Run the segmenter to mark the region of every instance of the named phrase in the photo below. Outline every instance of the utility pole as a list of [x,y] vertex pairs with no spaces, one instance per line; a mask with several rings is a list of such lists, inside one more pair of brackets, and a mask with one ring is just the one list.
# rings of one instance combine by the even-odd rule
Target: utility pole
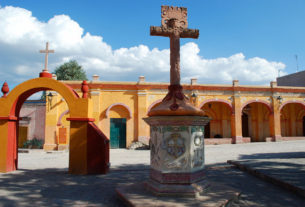
[[296,63],[296,72],[300,71],[299,70],[298,59],[298,55],[295,55]]
[[280,69],[278,69],[278,77],[280,77]]

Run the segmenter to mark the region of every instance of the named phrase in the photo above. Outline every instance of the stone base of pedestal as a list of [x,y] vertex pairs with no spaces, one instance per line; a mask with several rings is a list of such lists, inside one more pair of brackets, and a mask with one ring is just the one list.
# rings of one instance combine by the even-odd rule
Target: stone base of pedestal
[[174,195],[168,196],[163,196],[157,195],[153,193],[147,189],[147,185],[153,186],[155,184],[149,183],[148,181],[144,183],[135,184],[124,187],[120,187],[116,189],[119,196],[128,206],[140,207],[145,206],[152,206],[156,207],[163,206],[167,207],[172,206],[178,207],[187,206],[210,207],[230,206],[233,201],[237,201],[239,198],[240,192],[227,186],[221,184],[210,182],[207,186],[207,182],[200,182],[195,184],[199,185],[197,187],[203,189],[202,193],[198,193],[196,197],[184,197],[178,194],[175,197]]
[[147,190],[158,196],[169,196],[194,197],[192,198],[199,196],[200,193],[207,190],[209,186],[207,182],[205,181],[201,181],[201,182],[188,185],[189,184],[180,184],[182,185],[176,184],[162,184],[151,179],[146,182],[144,182],[144,184]]
[[178,184],[189,185],[200,181],[205,177],[205,173],[206,174],[204,169],[194,172],[189,172],[185,173],[181,172],[169,173],[162,172],[152,169],[150,169],[150,176],[151,180],[155,180],[156,181],[163,184]]

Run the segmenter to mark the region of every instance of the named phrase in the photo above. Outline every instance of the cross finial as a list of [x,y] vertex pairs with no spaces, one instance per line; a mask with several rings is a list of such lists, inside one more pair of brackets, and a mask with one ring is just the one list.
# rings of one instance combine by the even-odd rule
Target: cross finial
[[48,63],[48,54],[50,53],[54,53],[54,50],[49,50],[49,44],[50,43],[46,42],[46,48],[47,49],[38,51],[41,53],[45,53],[45,69],[44,67],[43,72],[48,72],[48,67],[47,69]]
[[153,36],[164,36],[170,38],[170,63],[171,67],[170,71],[170,81],[171,85],[180,85],[180,38],[198,38],[199,34],[199,30],[195,29],[187,29],[188,24],[187,19],[187,9],[183,7],[163,6],[161,8],[161,16],[162,18],[161,23],[161,27],[155,26],[150,26],[150,34]]
[[191,105],[191,104],[183,93],[182,88],[180,84],[180,38],[198,38],[199,34],[199,30],[195,29],[188,29],[187,14],[187,9],[183,7],[163,6],[161,8],[161,18],[162,16],[161,26],[150,26],[150,34],[153,36],[164,36],[170,38],[170,84],[168,93],[161,103],[161,104],[150,110],[148,114],[149,116],[170,115],[203,115],[202,111]]

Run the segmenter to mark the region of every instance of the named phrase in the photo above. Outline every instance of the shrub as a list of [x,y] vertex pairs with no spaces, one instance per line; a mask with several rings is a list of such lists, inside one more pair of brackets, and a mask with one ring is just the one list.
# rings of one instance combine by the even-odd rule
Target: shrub
[[43,145],[43,140],[38,139],[36,138],[31,139],[33,140],[28,140],[25,142],[24,142],[23,146],[24,148],[37,149],[42,149]]

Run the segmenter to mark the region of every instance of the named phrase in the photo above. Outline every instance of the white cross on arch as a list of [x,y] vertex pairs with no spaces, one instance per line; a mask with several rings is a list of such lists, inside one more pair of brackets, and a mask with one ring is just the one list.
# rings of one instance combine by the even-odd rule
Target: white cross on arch
[[46,42],[46,48],[47,49],[38,51],[41,53],[45,53],[45,68],[42,70],[45,72],[49,71],[48,70],[47,66],[48,64],[48,54],[50,53],[54,53],[54,50],[49,50],[49,44],[50,43]]

